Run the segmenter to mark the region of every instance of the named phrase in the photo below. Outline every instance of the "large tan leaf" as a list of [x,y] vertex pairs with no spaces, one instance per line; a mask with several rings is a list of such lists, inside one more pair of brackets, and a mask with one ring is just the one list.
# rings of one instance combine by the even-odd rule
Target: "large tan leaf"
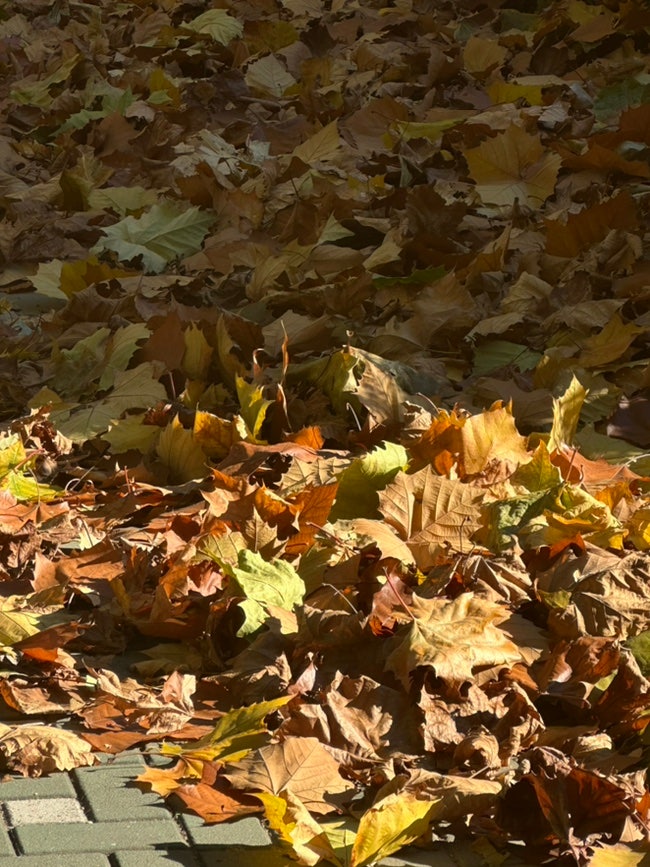
[[54,727],[34,725],[12,727],[4,725],[0,733],[0,762],[5,770],[19,772],[26,776],[38,777],[56,770],[68,771],[78,767],[97,764],[98,760],[92,751],[91,745],[79,735]]
[[421,666],[433,669],[435,675],[449,682],[460,683],[471,680],[473,670],[480,666],[509,665],[523,659],[517,647],[496,624],[509,615],[503,606],[485,601],[467,592],[451,601],[442,598],[426,599],[414,594],[411,609],[414,618],[411,625],[400,630],[392,640],[393,649],[386,662],[386,668],[394,672],[406,687],[410,688],[412,671]]
[[515,201],[532,208],[539,208],[554,191],[557,177],[562,161],[559,155],[545,151],[537,135],[531,135],[515,124],[503,132],[481,143],[478,147],[464,152],[471,174],[477,185],[477,191],[485,204],[502,205],[512,205]]
[[379,508],[386,522],[393,527],[406,542],[420,568],[428,568],[436,546],[449,546],[462,552],[471,548],[471,538],[481,525],[481,505],[485,498],[485,489],[436,475],[429,465],[415,474],[398,473],[394,480],[379,494]]
[[316,738],[304,738],[290,737],[281,743],[264,747],[239,762],[236,768],[228,772],[228,778],[235,787],[242,790],[268,792],[278,795],[286,789],[299,798],[310,812],[324,815],[335,809],[330,797],[345,792],[352,792],[354,787],[340,776],[338,763]]

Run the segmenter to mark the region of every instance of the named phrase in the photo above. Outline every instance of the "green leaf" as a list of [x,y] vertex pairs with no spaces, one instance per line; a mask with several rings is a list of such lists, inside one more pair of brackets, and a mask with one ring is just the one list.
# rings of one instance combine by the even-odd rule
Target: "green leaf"
[[75,442],[84,442],[98,434],[103,433],[128,410],[144,409],[155,405],[166,398],[165,387],[156,380],[156,369],[152,363],[146,362],[130,370],[117,372],[115,378],[115,389],[105,398],[86,405],[53,411],[49,417],[60,432]]
[[518,467],[510,480],[512,484],[522,486],[531,492],[540,492],[547,491],[562,483],[562,477],[558,468],[552,464],[548,450],[542,441],[538,446],[531,461]]
[[154,205],[158,198],[155,191],[137,185],[131,187],[107,187],[90,191],[88,195],[88,204],[90,208],[98,210],[112,210],[122,216],[135,212],[139,212]]
[[632,653],[643,675],[647,678],[650,673],[650,631],[646,631],[626,640],[625,645]]
[[446,130],[447,130],[464,121],[465,117],[461,117],[431,122],[419,122],[395,121],[391,126],[391,131],[393,131],[403,140],[408,142],[414,139],[426,138],[432,141],[438,141]]
[[236,381],[237,394],[241,409],[241,415],[255,442],[259,441],[258,437],[268,409],[273,401],[263,398],[263,388],[249,383],[237,374]]
[[372,277],[372,282],[375,287],[380,288],[392,288],[396,286],[425,286],[435,282],[444,276],[447,272],[443,266],[438,266],[419,270],[414,270],[410,275],[401,277],[384,277],[376,275]]
[[331,521],[361,517],[366,518],[379,518],[379,500],[377,492],[384,489],[395,477],[400,470],[406,470],[408,463],[407,451],[400,445],[390,442],[384,442],[368,454],[355,460],[340,476],[337,496],[329,517]]
[[67,80],[74,69],[82,59],[82,54],[76,53],[63,62],[55,71],[45,78],[37,82],[19,87],[11,91],[10,95],[13,100],[24,105],[31,105],[45,108],[49,106],[52,100],[50,88]]
[[196,32],[206,34],[216,41],[224,45],[228,45],[231,40],[240,37],[243,33],[243,24],[228,14],[228,12],[222,9],[212,9],[207,11],[183,26]]
[[523,372],[530,370],[536,367],[542,357],[540,353],[532,351],[524,345],[502,340],[488,340],[475,349],[473,373],[480,376],[488,374],[495,370],[511,365]]
[[163,755],[187,756],[195,760],[208,761],[232,762],[241,760],[252,750],[265,745],[268,741],[268,733],[264,721],[267,716],[285,705],[291,700],[292,696],[282,696],[276,699],[232,710],[225,714],[209,734],[190,744],[162,744],[161,751]]
[[103,229],[105,235],[92,250],[95,254],[109,249],[114,251],[122,261],[127,261],[140,257],[146,270],[159,274],[173,259],[191,254],[199,249],[211,225],[214,221],[214,216],[196,207],[184,209],[168,201],[154,206],[139,218],[130,216],[111,226]]
[[261,627],[268,617],[267,605],[276,606],[290,611],[304,600],[305,584],[292,565],[282,560],[265,561],[260,555],[249,550],[239,551],[237,566],[226,567],[236,582],[240,591],[247,598],[239,604],[245,615],[245,621],[238,633],[239,636],[249,635]]

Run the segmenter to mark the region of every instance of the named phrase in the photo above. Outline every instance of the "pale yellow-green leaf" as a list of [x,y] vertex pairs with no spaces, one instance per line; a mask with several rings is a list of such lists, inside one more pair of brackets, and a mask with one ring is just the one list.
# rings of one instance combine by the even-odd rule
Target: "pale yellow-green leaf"
[[425,138],[433,141],[437,141],[445,131],[453,127],[465,119],[461,117],[441,120],[432,122],[418,122],[394,121],[391,125],[391,129],[403,140],[407,142],[414,139]]
[[245,74],[245,82],[252,91],[262,93],[274,97],[282,97],[287,89],[297,82],[276,56],[271,53],[249,64]]
[[147,408],[155,405],[166,398],[165,387],[157,381],[155,366],[148,361],[132,369],[115,373],[115,388],[105,398],[86,405],[53,411],[49,418],[62,434],[75,442],[83,442],[100,433],[105,432],[125,411]]
[[10,93],[10,98],[21,104],[37,106],[43,108],[48,107],[52,100],[50,88],[67,80],[71,73],[82,59],[82,54],[75,53],[62,62],[60,66],[48,76],[38,81],[21,83]]
[[208,761],[233,762],[240,760],[251,751],[267,743],[269,736],[264,720],[270,714],[287,704],[293,697],[286,695],[279,698],[231,710],[220,719],[212,732],[198,740],[187,744],[163,744],[160,751],[165,755],[186,756],[196,760]]
[[283,560],[277,559],[267,562],[257,553],[243,549],[239,554],[237,565],[228,568],[245,600],[239,604],[245,615],[245,621],[237,634],[243,636],[254,632],[268,619],[268,605],[275,606],[290,611],[303,600],[305,589],[304,583],[292,565]]
[[574,375],[569,386],[559,398],[553,400],[553,422],[548,444],[549,452],[561,450],[564,446],[572,444],[576,433],[583,405],[588,392]]
[[236,381],[237,396],[240,404],[241,414],[254,441],[259,441],[258,437],[268,409],[273,401],[263,398],[263,389],[253,383],[249,383],[237,374]]
[[31,475],[27,472],[10,471],[0,479],[0,490],[6,491],[13,495],[18,501],[27,502],[40,501],[48,501],[60,496],[62,492],[48,485],[40,483]]
[[321,129],[294,149],[293,155],[308,165],[333,160],[340,152],[340,146],[341,142],[338,130],[338,124],[335,120],[321,128]]
[[243,26],[241,22],[234,18],[224,9],[210,9],[183,26],[196,32],[207,34],[216,41],[224,45],[228,45],[230,41],[241,36],[243,32]]
[[126,370],[132,357],[139,347],[140,343],[150,337],[150,331],[147,326],[142,323],[133,323],[115,331],[109,339],[106,353],[105,364],[99,383],[99,388],[104,390],[113,386],[115,378],[117,372]]
[[181,483],[205,477],[208,471],[205,454],[195,440],[192,431],[184,429],[177,415],[161,433],[156,446],[156,454],[161,461],[170,471],[170,480],[174,483]]
[[144,268],[154,274],[163,271],[167,264],[176,258],[188,255],[199,249],[215,217],[197,207],[183,208],[173,202],[164,202],[153,206],[139,218],[129,216],[114,225],[103,228],[104,236],[93,248],[94,253],[110,250],[116,253],[123,262],[141,257]]
[[182,369],[190,379],[201,380],[206,378],[212,357],[213,350],[202,331],[194,322],[183,332],[185,351],[182,361]]
[[0,478],[7,474],[10,470],[16,467],[26,459],[26,453],[21,438],[16,434],[14,434],[0,439]]
[[158,199],[158,193],[154,190],[145,188],[141,186],[135,185],[131,187],[108,187],[91,190],[88,194],[88,204],[91,209],[102,210],[112,210],[122,216],[141,211],[154,205]]
[[161,432],[161,427],[144,423],[145,414],[131,415],[114,423],[107,432],[102,435],[102,439],[110,444],[112,453],[117,455],[134,449],[144,454],[150,450]]

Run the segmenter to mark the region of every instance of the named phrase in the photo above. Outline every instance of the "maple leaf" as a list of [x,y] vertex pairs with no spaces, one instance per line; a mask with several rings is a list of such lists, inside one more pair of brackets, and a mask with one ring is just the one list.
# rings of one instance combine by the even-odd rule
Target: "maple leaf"
[[226,776],[234,787],[246,791],[260,791],[280,795],[286,788],[303,803],[311,813],[326,814],[335,810],[334,796],[353,792],[354,786],[342,778],[339,772],[339,764],[316,738],[299,738],[289,737],[281,743],[263,747],[250,757],[241,760],[233,770],[228,770]]
[[471,681],[473,670],[479,666],[510,665],[522,658],[517,647],[496,624],[507,617],[507,612],[502,606],[484,601],[470,593],[464,593],[452,601],[441,599],[425,599],[414,594],[410,608],[413,618],[411,625],[402,628],[391,641],[392,649],[386,661],[387,670],[394,672],[408,690],[413,672],[420,666],[431,668],[437,677],[455,683]]
[[506,131],[486,140],[476,148],[466,151],[465,155],[472,177],[476,181],[478,193],[485,203],[497,205],[512,205],[517,199],[521,204],[538,209],[554,191],[557,177],[562,161],[558,155],[545,151],[538,136],[528,134],[518,126],[513,125]]
[[122,261],[128,261],[140,257],[145,268],[154,273],[162,272],[167,264],[174,259],[195,252],[200,246],[214,218],[196,207],[182,209],[170,201],[154,205],[140,218],[129,217],[103,230],[105,236],[92,250],[96,253],[108,250],[114,251]]

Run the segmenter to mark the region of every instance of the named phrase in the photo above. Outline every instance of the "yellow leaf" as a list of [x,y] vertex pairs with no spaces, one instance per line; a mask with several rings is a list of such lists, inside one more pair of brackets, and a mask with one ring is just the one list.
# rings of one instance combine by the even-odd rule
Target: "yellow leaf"
[[193,433],[195,440],[208,457],[219,459],[225,457],[235,443],[242,439],[240,428],[234,420],[226,420],[207,412],[196,410]]
[[160,460],[170,471],[172,483],[181,483],[203,477],[207,474],[206,457],[202,450],[194,438],[192,431],[184,429],[177,415],[161,433],[156,448],[156,452]]
[[521,204],[531,208],[539,208],[554,191],[557,177],[562,161],[560,156],[545,151],[538,136],[529,134],[514,124],[503,132],[481,143],[477,148],[469,150],[465,154],[472,178],[476,181],[478,193],[484,203],[503,206],[511,205],[517,200]]
[[308,165],[323,162],[330,161],[340,153],[340,140],[337,121],[335,120],[325,126],[293,150],[293,155]]
[[420,799],[410,792],[404,791],[390,794],[363,814],[352,850],[351,867],[364,867],[378,862],[422,836],[428,830],[429,820],[439,799]]
[[599,367],[620,359],[638,334],[643,333],[646,329],[640,327],[631,322],[624,324],[619,314],[615,313],[610,320],[599,333],[585,340],[583,344],[583,350],[578,359],[579,365],[586,368],[593,367]]
[[553,399],[553,423],[548,444],[548,452],[559,451],[566,445],[572,445],[576,433],[582,407],[588,392],[574,375],[566,391],[557,399]]
[[510,407],[504,407],[499,403],[487,411],[468,418],[460,431],[460,435],[462,446],[461,457],[464,474],[468,476],[480,473],[491,465],[501,464],[505,475],[509,475],[519,466],[529,461],[531,456],[526,447],[526,438],[518,433]]
[[520,99],[525,99],[532,106],[538,106],[543,104],[543,88],[538,85],[529,85],[498,81],[487,87],[487,91],[493,104],[513,103]]
[[228,761],[232,762],[240,760],[252,750],[267,742],[268,735],[264,720],[267,716],[282,707],[290,701],[293,696],[287,695],[280,698],[235,709],[225,714],[219,721],[212,732],[197,741],[187,745],[163,744],[161,748],[161,754],[183,756],[186,760],[199,761]]
[[292,850],[292,856],[301,864],[313,867],[324,859],[330,864],[341,865],[333,849],[326,832],[310,814],[300,799],[286,789],[277,795],[265,792],[254,795],[263,803],[266,818],[271,828]]
[[650,549],[650,507],[646,506],[635,511],[626,526],[629,534],[629,541],[639,550],[646,550]]
[[255,442],[261,442],[258,438],[268,407],[274,402],[263,397],[263,389],[253,383],[248,383],[241,376],[236,375],[236,388],[241,410],[241,415]]
[[182,361],[182,368],[185,374],[192,380],[201,380],[206,379],[212,356],[213,350],[200,329],[194,322],[183,332],[185,350]]
[[135,782],[146,784],[150,789],[165,798],[182,785],[184,779],[200,777],[200,772],[197,776],[196,770],[189,765],[181,758],[173,768],[165,769],[152,767],[148,768],[141,774],[135,778]]

